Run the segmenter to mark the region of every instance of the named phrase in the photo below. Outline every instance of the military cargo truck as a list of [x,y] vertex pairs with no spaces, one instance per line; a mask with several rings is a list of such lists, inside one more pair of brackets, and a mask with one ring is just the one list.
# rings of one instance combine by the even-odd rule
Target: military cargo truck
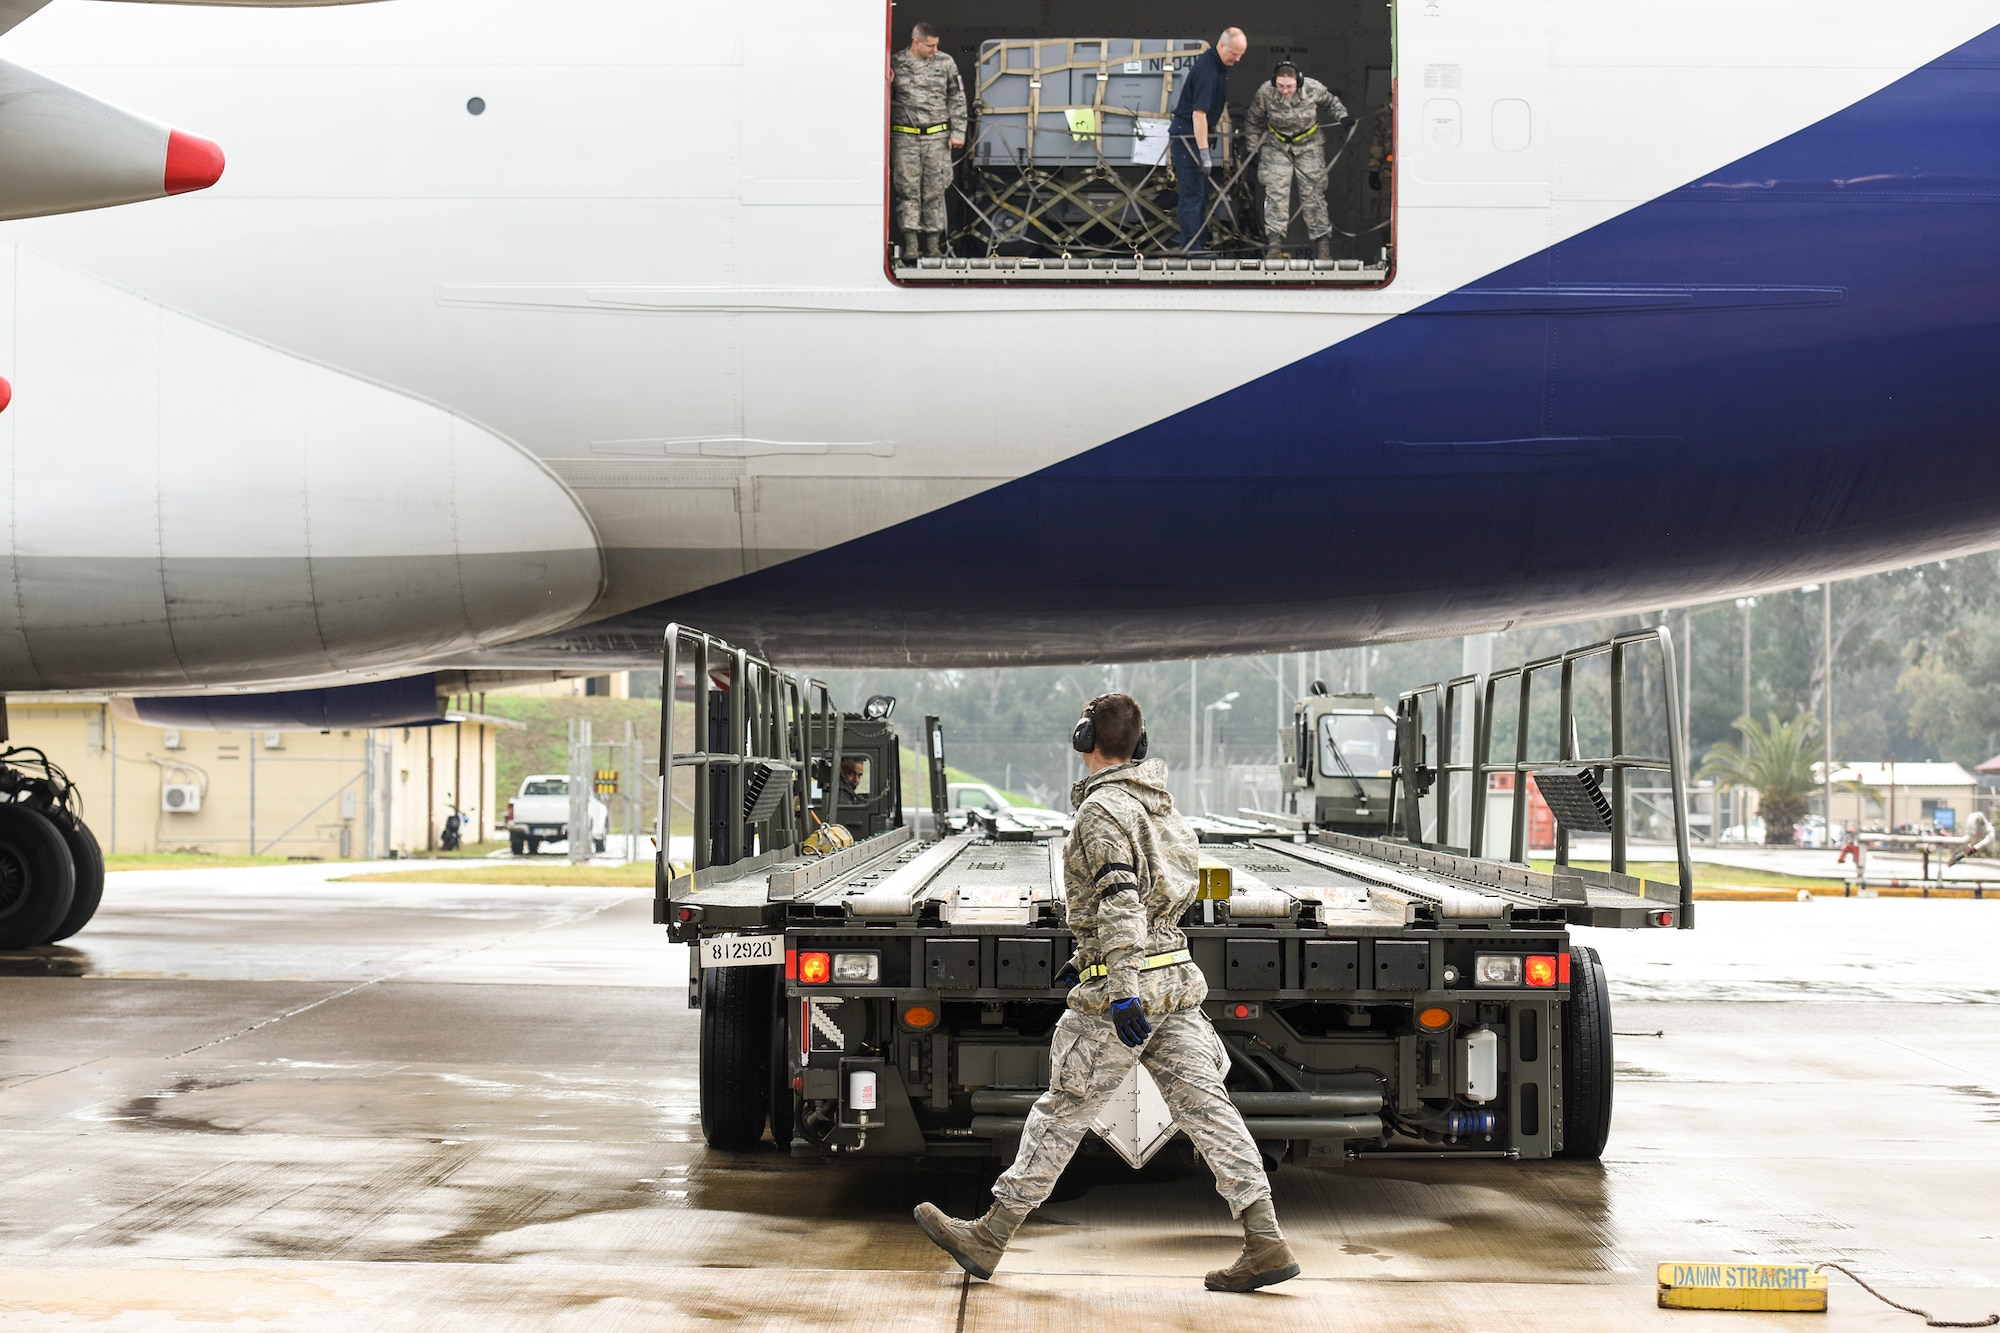
[[[1652,711],[1669,722],[1659,754],[1626,748],[1617,719],[1636,715],[1624,681],[1635,656],[1653,660],[1645,680],[1673,680],[1667,633],[1648,630],[1509,671],[1439,683],[1398,700],[1389,790],[1395,839],[1237,819],[1194,820],[1204,845],[1200,895],[1183,924],[1211,991],[1206,1006],[1232,1058],[1227,1087],[1268,1159],[1335,1165],[1362,1154],[1596,1158],[1607,1140],[1612,1102],[1611,1029],[1607,983],[1595,952],[1571,939],[1574,927],[1646,929],[1685,925],[1692,880],[1681,813],[1678,885],[1623,874],[1625,842],[1614,834],[1614,871],[1536,867],[1426,840],[1422,830],[1461,827],[1452,793],[1496,773],[1538,776],[1560,817],[1601,832],[1607,802],[1635,768],[1664,775],[1685,812],[1671,689]],[[1059,832],[991,817],[928,841],[899,824],[829,856],[804,857],[784,834],[808,821],[806,784],[793,788],[794,813],[772,805],[773,774],[811,771],[845,743],[817,756],[814,714],[835,717],[823,688],[694,630],[669,629],[664,679],[707,682],[728,704],[663,724],[663,792],[688,785],[743,813],[735,845],[711,845],[697,810],[694,868],[678,876],[659,866],[655,920],[694,949],[688,1000],[702,1011],[700,1123],[711,1147],[747,1151],[764,1138],[798,1156],[1011,1158],[1030,1106],[1048,1083],[1050,1033],[1066,1002],[1058,975],[1069,954]],[[1098,1118],[1097,1139],[1137,1166],[1175,1134],[1158,1090],[1139,1068]],[[1594,758],[1577,750],[1572,674],[1609,661],[1613,745]],[[1543,727],[1530,705],[1559,676],[1562,715]],[[942,731],[927,718],[926,749],[943,808]],[[1321,716],[1383,718],[1381,709],[1329,705]],[[1532,757],[1543,734],[1566,737],[1544,758]]]

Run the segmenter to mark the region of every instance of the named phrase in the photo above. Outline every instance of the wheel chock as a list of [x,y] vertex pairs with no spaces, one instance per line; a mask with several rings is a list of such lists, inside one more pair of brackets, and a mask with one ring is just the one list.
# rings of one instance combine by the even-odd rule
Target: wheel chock
[[1826,1276],[1807,1263],[1704,1263],[1662,1262],[1657,1269],[1658,1307],[1670,1309],[1826,1313],[1829,1287]]

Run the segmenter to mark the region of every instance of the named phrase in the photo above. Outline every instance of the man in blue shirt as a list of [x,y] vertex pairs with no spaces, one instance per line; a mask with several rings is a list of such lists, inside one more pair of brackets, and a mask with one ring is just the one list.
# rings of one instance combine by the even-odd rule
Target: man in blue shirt
[[1191,65],[1177,101],[1169,131],[1178,189],[1181,251],[1187,254],[1205,249],[1205,223],[1208,205],[1208,172],[1213,165],[1211,134],[1227,104],[1228,70],[1241,59],[1247,48],[1247,37],[1240,28],[1225,28],[1214,47],[1200,56]]

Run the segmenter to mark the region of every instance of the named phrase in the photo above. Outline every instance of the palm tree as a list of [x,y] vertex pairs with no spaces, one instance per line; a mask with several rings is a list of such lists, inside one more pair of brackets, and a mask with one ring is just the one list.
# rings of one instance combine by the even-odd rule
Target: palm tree
[[1796,825],[1805,817],[1808,795],[1819,785],[1813,744],[1817,730],[1811,714],[1801,713],[1790,721],[1781,723],[1774,713],[1763,726],[1746,715],[1733,724],[1744,737],[1742,746],[1720,743],[1710,750],[1697,777],[1717,779],[1725,789],[1750,788],[1758,793],[1766,845],[1791,845]]

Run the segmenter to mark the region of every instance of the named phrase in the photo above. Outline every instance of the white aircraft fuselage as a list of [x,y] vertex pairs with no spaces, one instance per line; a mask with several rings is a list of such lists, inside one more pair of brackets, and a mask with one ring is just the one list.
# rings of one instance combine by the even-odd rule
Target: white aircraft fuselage
[[1854,0],[1698,0],[1664,10],[1540,0],[1404,0],[1395,9],[1394,273],[1374,287],[911,285],[886,269],[885,5],[871,0],[745,2],[424,0],[276,11],[59,1],[0,39],[0,57],[219,142],[228,170],[203,193],[0,226],[0,367],[16,394],[0,425],[12,519],[0,556],[0,689],[173,690],[356,677],[443,666],[602,667],[658,662],[659,628],[682,617],[796,663],[985,663],[1154,657],[1328,646],[1648,608],[1974,550],[2000,541],[2000,476],[1989,466],[2000,343],[2000,132],[1999,0],[1945,0],[1894,16]]

